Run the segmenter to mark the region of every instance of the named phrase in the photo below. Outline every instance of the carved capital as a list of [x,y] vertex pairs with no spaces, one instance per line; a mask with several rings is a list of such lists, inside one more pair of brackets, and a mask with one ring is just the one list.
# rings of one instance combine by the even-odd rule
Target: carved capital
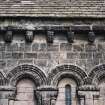
[[25,38],[27,42],[32,42],[34,38],[34,34],[33,31],[30,30],[26,31],[26,33]]
[[11,42],[13,38],[13,32],[9,30],[7,30],[4,37],[5,42]]
[[54,31],[49,31],[51,30],[47,31],[47,42],[49,43],[53,43],[54,37]]
[[74,41],[74,32],[68,31],[67,34],[67,39],[69,43],[73,43]]
[[88,40],[90,43],[94,43],[95,39],[95,33],[91,31],[92,32],[89,32],[88,36]]
[[[58,93],[58,89],[53,87],[47,86],[43,86],[45,87],[39,87],[36,91],[39,102],[39,103],[42,103],[44,105],[55,105],[56,100]],[[40,105],[41,105],[42,104],[40,104]]]

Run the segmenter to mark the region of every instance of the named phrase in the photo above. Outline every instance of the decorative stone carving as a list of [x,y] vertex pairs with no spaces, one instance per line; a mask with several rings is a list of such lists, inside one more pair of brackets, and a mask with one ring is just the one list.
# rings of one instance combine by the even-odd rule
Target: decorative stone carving
[[57,86],[58,83],[60,79],[64,78],[65,77],[71,77],[75,79],[78,85],[81,85],[83,83],[83,79],[87,77],[87,74],[84,72],[86,71],[84,71],[78,67],[73,65],[63,65],[61,66],[57,66],[55,69],[51,70],[51,71],[48,76],[48,84],[53,84],[51,85]]
[[95,39],[95,35],[94,32],[90,31],[92,32],[89,32],[88,36],[88,40],[90,43],[94,43]]
[[73,43],[74,41],[74,32],[68,31],[67,34],[67,39],[69,43]]
[[98,85],[100,81],[100,80],[104,79],[105,75],[105,64],[101,64],[103,65],[96,66],[89,74],[90,79],[91,77],[91,83],[96,84],[94,85]]
[[54,31],[49,30],[48,32],[47,30],[47,42],[49,43],[53,43],[54,37]]
[[94,99],[94,97],[99,97],[100,91],[99,93],[99,88],[95,87],[96,86],[86,85],[88,86],[83,86],[78,89],[78,95],[80,99],[80,105],[85,105],[83,104],[89,105],[93,105],[94,101],[93,103]]
[[30,30],[26,31],[26,33],[25,38],[27,42],[32,42],[34,38],[34,34],[33,31]]
[[47,80],[45,74],[38,68],[34,66],[30,65],[23,65],[19,66],[15,68],[8,73],[6,79],[7,77],[8,83],[9,85],[16,86],[17,81],[21,78],[25,78],[26,77],[30,78],[34,81],[36,86],[45,85]]
[[11,42],[13,38],[13,32],[9,30],[7,31],[6,32],[4,38],[5,42]]
[[[36,94],[40,104],[41,105],[55,105],[56,100],[58,93],[58,89],[52,86],[42,86],[44,87],[40,87],[36,90]],[[43,104],[41,104],[41,103],[42,103]]]

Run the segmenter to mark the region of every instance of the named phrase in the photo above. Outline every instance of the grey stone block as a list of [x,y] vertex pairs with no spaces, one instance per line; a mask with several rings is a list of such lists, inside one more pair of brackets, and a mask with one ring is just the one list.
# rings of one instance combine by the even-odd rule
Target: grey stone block
[[97,44],[86,44],[85,47],[85,51],[88,52],[94,52],[98,51],[98,49],[96,45]]
[[11,59],[12,57],[12,53],[8,52],[2,52],[2,59]]
[[32,46],[32,51],[38,51],[39,49],[39,44],[38,43],[34,43]]
[[67,59],[78,59],[79,58],[79,54],[74,52],[75,53],[67,53]]
[[84,44],[79,44],[77,45],[73,45],[73,51],[84,51]]
[[92,59],[93,54],[91,52],[85,53],[87,52],[83,53],[85,52],[81,52],[79,56],[79,59]]
[[22,53],[14,52],[12,54],[12,58],[15,59],[23,59],[23,53],[21,52]]
[[38,53],[37,58],[40,59],[51,59],[51,54],[49,53]]
[[36,60],[37,56],[37,53],[24,53],[24,58],[35,58]]
[[6,68],[6,61],[4,60],[0,60],[0,67],[2,70],[5,66]]
[[39,49],[39,51],[47,51],[47,44],[45,43],[41,43]]
[[47,51],[59,51],[59,45],[49,44],[47,44]]
[[72,51],[72,44],[68,43],[61,43],[60,46],[60,51]]

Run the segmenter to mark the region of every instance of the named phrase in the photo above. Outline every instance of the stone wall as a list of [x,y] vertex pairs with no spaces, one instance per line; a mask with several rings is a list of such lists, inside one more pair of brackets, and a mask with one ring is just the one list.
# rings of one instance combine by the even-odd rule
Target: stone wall
[[88,73],[96,66],[104,63],[105,59],[105,47],[104,49],[105,45],[104,39],[98,38],[96,38],[96,41],[92,44],[90,44],[86,41],[88,40],[83,40],[75,39],[74,43],[71,44],[66,41],[65,36],[63,37],[59,35],[60,36],[56,36],[54,40],[54,43],[50,44],[47,43],[45,37],[41,36],[35,36],[34,42],[29,44],[24,42],[23,40],[21,41],[22,38],[17,40],[16,41],[15,36],[13,42],[9,44],[1,41],[0,44],[0,68],[2,72],[6,73],[13,69],[15,67],[19,65],[26,64],[31,64],[36,66],[43,70],[46,74],[47,76],[47,72],[59,65],[68,64],[75,65],[83,69]]
[[[0,27],[0,73],[0,105],[15,105],[14,102],[17,102],[17,105],[19,104],[17,98],[18,94],[17,89],[17,83],[23,79],[28,79],[32,80],[32,83],[35,84],[35,89],[32,89],[36,99],[35,103],[41,105],[55,105],[58,94],[59,97],[59,90],[58,83],[65,78],[69,79],[70,83],[75,83],[75,89],[74,100],[74,105],[85,105],[83,104],[90,105],[105,105],[104,98],[104,89],[105,82],[104,84],[105,74],[105,47],[104,26],[101,27],[101,24],[92,25],[92,21],[88,24],[81,23],[81,25],[75,25],[69,26],[72,23],[67,21],[65,25],[64,21],[62,26],[59,21],[58,26],[54,26],[53,22],[48,26],[44,26],[34,27],[34,29],[32,23],[28,24],[22,24],[22,30],[21,27],[17,27],[7,26]],[[69,36],[72,32],[73,37]],[[65,27],[69,29],[65,30]],[[50,23],[45,23],[47,25]],[[93,35],[93,37],[88,37],[91,36]],[[79,100],[79,102],[75,101]],[[23,26],[26,25],[26,27]],[[66,84],[67,80],[65,83]],[[32,90],[31,93],[32,95]],[[68,22],[68,26],[67,25]]]

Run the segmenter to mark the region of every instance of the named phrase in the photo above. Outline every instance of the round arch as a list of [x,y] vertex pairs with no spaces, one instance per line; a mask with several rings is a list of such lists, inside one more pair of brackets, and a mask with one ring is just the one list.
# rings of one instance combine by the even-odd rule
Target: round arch
[[48,84],[51,85],[57,86],[58,82],[62,79],[66,77],[74,79],[77,83],[78,86],[79,84],[79,86],[83,84],[84,82],[84,78],[88,77],[86,76],[88,75],[84,72],[86,71],[84,71],[78,67],[73,65],[61,65],[63,66],[58,66],[49,73],[48,78]]
[[88,77],[89,76],[91,80],[91,84],[93,84],[97,85],[101,79],[102,80],[104,77],[105,79],[105,64],[102,64],[97,66],[89,73]]
[[45,74],[38,68],[32,65],[23,65],[19,66],[15,68],[7,74],[8,85],[9,84],[13,86],[16,86],[17,82],[21,79],[24,78],[28,78],[33,80],[36,86],[45,85],[47,80]]

